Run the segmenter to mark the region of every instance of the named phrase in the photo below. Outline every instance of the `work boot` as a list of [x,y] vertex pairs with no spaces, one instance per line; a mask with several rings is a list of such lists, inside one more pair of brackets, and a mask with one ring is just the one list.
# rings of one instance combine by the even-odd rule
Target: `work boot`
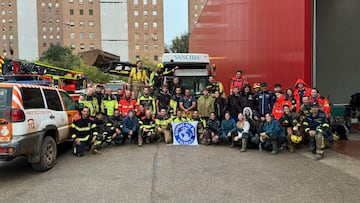
[[143,139],[141,135],[139,135],[138,138],[138,146],[142,146],[143,144]]
[[98,150],[96,145],[92,145],[90,149],[90,152],[93,154],[101,154],[101,152],[99,149]]
[[271,141],[272,147],[272,151],[269,153],[272,155],[276,155],[278,152],[278,144],[277,140],[273,140]]
[[246,138],[242,138],[242,146],[240,150],[240,152],[245,152],[246,150],[248,139]]
[[150,144],[150,137],[146,137],[146,144]]
[[289,152],[293,153],[294,151],[294,144],[290,142],[289,141],[288,146]]

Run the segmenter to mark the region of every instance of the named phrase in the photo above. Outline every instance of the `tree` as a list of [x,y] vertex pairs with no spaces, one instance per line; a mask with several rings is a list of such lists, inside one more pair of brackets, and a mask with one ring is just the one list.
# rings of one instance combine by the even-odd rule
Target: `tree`
[[82,61],[80,57],[76,55],[73,54],[71,49],[68,47],[63,47],[59,45],[51,45],[49,49],[43,53],[43,55],[39,60],[48,64],[50,64],[59,67],[69,69],[73,69],[74,67],[78,67],[81,65]]
[[93,66],[86,65],[78,55],[74,55],[69,47],[63,47],[59,45],[51,45],[49,49],[42,54],[44,55],[40,58],[40,62],[62,68],[70,69],[80,71],[82,71],[88,80],[93,83],[99,83],[103,84],[108,82],[112,79],[117,79],[107,74],[102,73],[100,70]]
[[[189,51],[189,33],[185,33],[180,36],[177,36],[174,40],[173,38],[172,43],[169,48],[170,52],[177,53],[188,53]],[[167,52],[168,51],[166,47],[165,52]]]

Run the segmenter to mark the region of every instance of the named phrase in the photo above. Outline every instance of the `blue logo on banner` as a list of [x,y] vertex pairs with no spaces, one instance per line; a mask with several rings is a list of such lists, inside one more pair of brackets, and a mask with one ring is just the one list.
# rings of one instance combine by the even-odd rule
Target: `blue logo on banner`
[[186,145],[193,144],[194,141],[196,137],[195,128],[191,123],[189,123],[183,122],[185,123],[181,123],[177,124],[174,130],[174,136],[176,140],[179,144]]

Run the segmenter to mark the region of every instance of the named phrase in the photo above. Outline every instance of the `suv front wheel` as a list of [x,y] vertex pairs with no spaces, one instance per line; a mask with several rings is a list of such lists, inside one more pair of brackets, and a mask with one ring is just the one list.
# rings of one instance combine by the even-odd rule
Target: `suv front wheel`
[[42,142],[40,153],[40,162],[38,163],[32,164],[33,169],[37,171],[45,171],[50,169],[55,165],[57,154],[57,146],[55,140],[50,136],[45,136]]

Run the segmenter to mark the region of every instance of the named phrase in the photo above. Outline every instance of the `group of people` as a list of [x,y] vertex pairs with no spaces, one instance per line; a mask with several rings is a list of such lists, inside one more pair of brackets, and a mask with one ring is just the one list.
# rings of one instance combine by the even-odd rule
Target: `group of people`
[[141,146],[145,143],[159,142],[172,143],[172,135],[171,122],[179,122],[198,121],[197,134],[199,142],[206,145],[228,143],[230,147],[241,146],[240,152],[244,152],[249,148],[257,148],[267,150],[272,154],[277,154],[280,148],[288,148],[289,152],[294,152],[295,146],[301,143],[307,143],[317,160],[323,157],[326,140],[331,139],[332,134],[329,127],[330,108],[328,100],[320,96],[317,88],[311,88],[302,80],[296,81],[294,89],[288,88],[284,93],[280,84],[275,85],[273,91],[269,90],[266,82],[255,83],[251,86],[239,70],[231,80],[229,97],[225,97],[223,85],[212,76],[208,76],[208,83],[206,87],[198,98],[191,95],[191,90],[183,87],[179,78],[174,77],[170,84],[164,85],[164,75],[169,73],[164,72],[163,66],[159,65],[156,74],[152,75],[151,80],[147,80],[143,73],[141,61],[137,61],[138,67],[132,70],[129,77],[130,89],[135,91],[125,90],[119,90],[117,94],[113,94],[111,89],[105,89],[100,85],[96,86],[95,90],[91,88],[87,90],[86,94],[80,97],[79,101],[84,107],[81,111],[81,116],[73,121],[72,137],[75,141],[74,154],[78,156],[84,155],[85,148],[89,146],[93,153],[100,153],[100,148],[105,143],[110,146],[114,143],[121,144],[128,140]]

